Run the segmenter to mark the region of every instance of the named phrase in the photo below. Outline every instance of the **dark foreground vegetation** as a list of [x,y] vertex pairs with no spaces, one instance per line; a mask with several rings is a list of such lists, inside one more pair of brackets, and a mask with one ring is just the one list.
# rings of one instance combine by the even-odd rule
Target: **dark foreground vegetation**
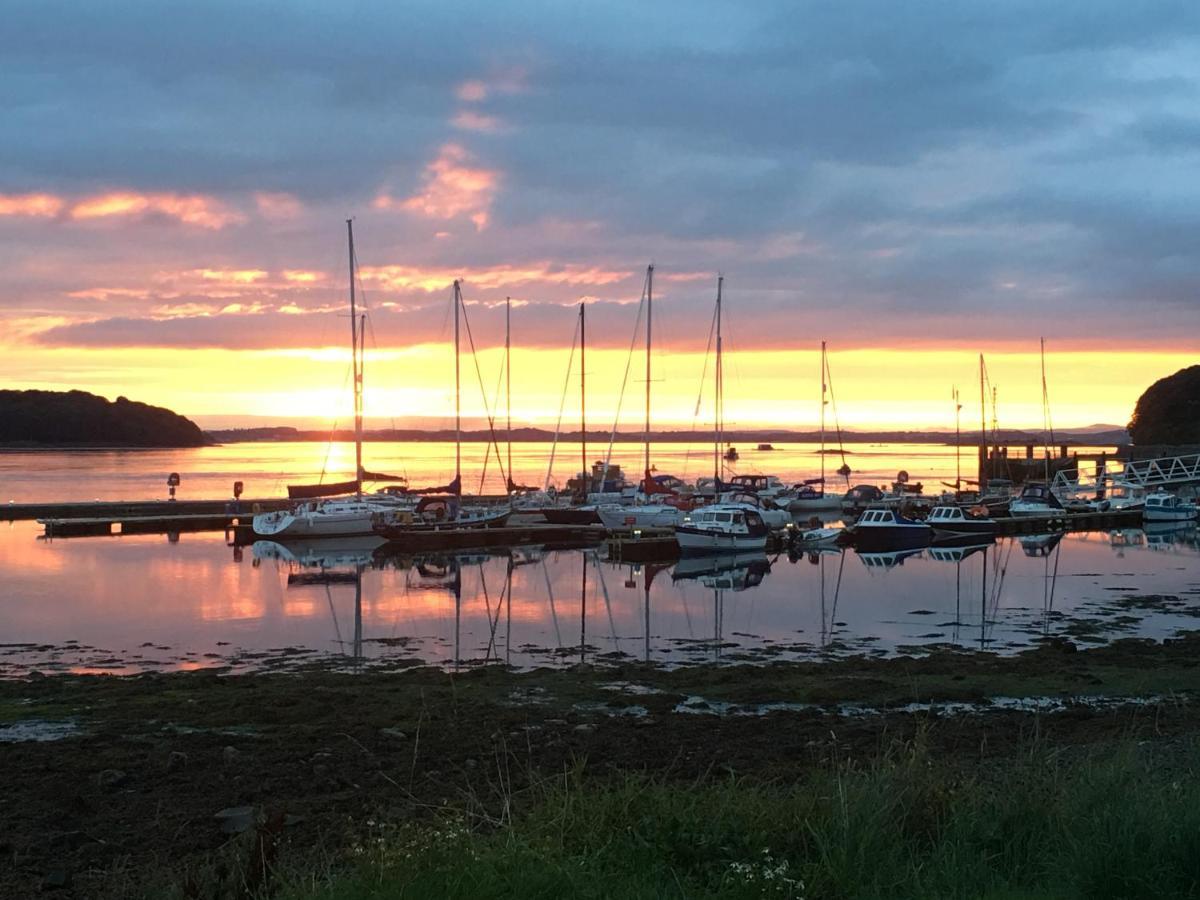
[[23,446],[185,447],[202,446],[207,442],[201,429],[188,419],[169,410],[118,397],[114,402],[83,391],[57,392],[0,390],[0,445]]
[[628,666],[514,673],[485,667],[455,675],[413,664],[385,672],[282,665],[278,674],[222,675],[214,671],[132,677],[52,676],[0,682],[0,729],[73,726],[78,732],[50,743],[0,743],[5,789],[0,795],[0,896],[237,898],[276,897],[288,900],[411,897],[1181,897],[1200,895],[1200,709],[1200,637],[1185,636],[1165,642],[1123,641],[1087,651],[1058,640],[1010,659],[947,648],[919,656],[673,670]]

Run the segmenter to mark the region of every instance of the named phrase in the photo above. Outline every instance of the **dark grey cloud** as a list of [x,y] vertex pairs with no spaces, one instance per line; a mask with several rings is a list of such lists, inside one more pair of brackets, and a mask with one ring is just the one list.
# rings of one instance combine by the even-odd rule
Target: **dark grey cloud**
[[[0,315],[58,314],[74,321],[45,334],[46,343],[202,345],[211,340],[311,342],[316,317],[257,313],[255,339],[221,333],[224,317],[162,319],[154,305],[210,302],[198,293],[164,288],[161,274],[201,268],[317,269],[331,273],[328,292],[274,291],[262,302],[325,305],[336,301],[344,215],[359,215],[362,263],[460,269],[544,261],[636,271],[652,258],[667,272],[726,271],[766,344],[802,329],[963,342],[1018,336],[1050,309],[1078,335],[1103,339],[1117,331],[1176,344],[1199,323],[1194,300],[1200,273],[1193,155],[1200,149],[1200,6],[1104,2],[972,4],[869,2],[627,4],[362,2],[340,5],[216,0],[207,4],[42,2],[9,9],[0,36],[0,194],[40,191],[71,197],[117,189],[208,193],[242,214],[241,223],[209,232],[160,218],[88,224],[0,217]],[[483,231],[461,216],[441,220],[370,209],[380,191],[400,200],[420,190],[429,164],[449,141],[461,145],[471,166],[496,173]],[[689,282],[668,287],[663,325],[678,342],[694,342],[696,311],[710,300],[707,286]],[[432,333],[427,295],[396,296],[408,312],[379,313],[380,332],[397,342]],[[514,289],[547,304],[545,321],[580,294],[628,300],[640,281],[598,287],[556,284]],[[287,191],[307,207],[297,221],[268,221],[254,210],[254,191]],[[464,108],[499,121],[492,133],[455,129],[451,119]],[[69,296],[101,287],[144,292],[98,302]],[[470,79],[487,85],[486,97],[464,104],[455,91]],[[558,325],[530,328],[531,340],[554,342]],[[611,344],[627,340],[614,305]],[[495,339],[495,323],[481,312],[481,331]]]

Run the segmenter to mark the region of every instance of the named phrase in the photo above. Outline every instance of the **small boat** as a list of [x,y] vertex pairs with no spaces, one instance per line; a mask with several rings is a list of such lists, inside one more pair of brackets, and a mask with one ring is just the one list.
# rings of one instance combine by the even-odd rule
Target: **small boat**
[[826,494],[824,488],[824,478],[807,480],[795,486],[793,494],[788,503],[788,509],[792,512],[803,512],[821,510],[836,510],[842,508],[842,496],[835,494]]
[[792,540],[793,547],[803,550],[825,547],[831,547],[837,544],[844,532],[844,528],[830,527],[818,527],[814,528],[807,528],[795,531]]
[[768,443],[759,443],[756,448],[759,451],[774,451],[775,449],[772,444]]
[[948,505],[934,507],[925,522],[938,534],[955,535],[994,535],[997,528],[996,521],[977,509],[965,510],[961,507]]
[[743,474],[734,476],[726,483],[731,490],[738,490],[753,493],[761,497],[773,500],[788,494],[789,490],[780,478],[774,475]]
[[730,445],[723,455],[723,459],[728,462],[736,462],[741,457],[735,446]]
[[503,527],[513,513],[509,506],[489,507],[475,504],[464,505],[458,495],[424,496],[412,510],[400,510],[384,513],[376,512],[373,519],[375,532],[390,540],[399,540],[410,534],[441,531],[470,530]]
[[755,493],[743,491],[731,491],[721,496],[720,502],[738,504],[752,507],[757,510],[769,527],[775,530],[781,529],[792,523],[793,519],[788,511],[776,505],[771,499]]
[[873,507],[866,510],[855,523],[848,528],[847,532],[858,550],[881,550],[923,547],[930,543],[933,533],[932,528],[924,522],[908,518],[889,508]]
[[757,509],[749,505],[737,503],[720,503],[704,507],[690,514],[675,530],[676,538],[683,552],[719,552],[761,550],[765,548],[771,530]]
[[843,495],[840,502],[843,512],[855,514],[865,509],[872,504],[881,502],[884,498],[884,492],[874,485],[859,485],[852,488]]
[[1010,502],[1009,509],[1010,515],[1014,517],[1027,516],[1052,516],[1066,513],[1063,505],[1046,484],[1041,482],[1032,482],[1026,484],[1018,497]]
[[638,505],[606,504],[597,506],[595,512],[601,523],[609,530],[618,530],[628,528],[673,528],[682,522],[686,514],[681,507],[665,503],[651,503]]
[[1146,522],[1188,522],[1196,519],[1199,511],[1196,504],[1185,502],[1176,495],[1165,492],[1156,492],[1146,496],[1143,517]]

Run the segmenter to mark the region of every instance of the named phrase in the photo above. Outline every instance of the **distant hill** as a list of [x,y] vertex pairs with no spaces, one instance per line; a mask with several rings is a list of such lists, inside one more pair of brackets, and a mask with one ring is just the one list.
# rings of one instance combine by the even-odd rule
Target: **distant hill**
[[169,410],[120,397],[114,401],[82,391],[57,392],[0,390],[0,444],[14,446],[192,447],[208,443],[201,429],[188,419]]
[[1137,402],[1129,430],[1135,445],[1186,445],[1200,443],[1200,365],[1186,368],[1156,382],[1143,393]]

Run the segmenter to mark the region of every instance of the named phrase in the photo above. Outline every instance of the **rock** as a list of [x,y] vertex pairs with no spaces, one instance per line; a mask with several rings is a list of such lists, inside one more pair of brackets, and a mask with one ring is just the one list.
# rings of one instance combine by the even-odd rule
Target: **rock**
[[56,867],[48,872],[45,876],[42,882],[42,890],[54,890],[65,889],[69,887],[71,882],[70,874],[66,868],[60,867]]
[[166,767],[168,772],[175,772],[183,770],[187,766],[188,760],[187,754],[180,751],[171,751],[168,757]]
[[636,727],[643,727],[652,726],[656,724],[654,719],[647,717],[642,717],[634,720],[633,725]]
[[593,733],[596,729],[596,725],[589,723],[581,723],[583,724],[576,725],[573,730],[578,733],[584,734]]
[[126,772],[116,769],[104,769],[97,776],[97,784],[103,789],[111,789],[122,786],[130,780],[130,776]]
[[330,772],[329,766],[322,764],[316,764],[312,766],[312,773],[315,778],[324,778],[328,776]]
[[222,759],[225,766],[231,766],[236,764],[240,757],[240,752],[234,746],[225,746],[222,752]]
[[568,722],[564,719],[558,718],[549,718],[544,720],[544,724],[552,726],[565,726]]
[[407,736],[404,732],[397,728],[388,727],[380,729],[380,736],[392,740],[403,741],[407,740]]
[[467,758],[464,763],[467,768],[473,769],[477,767],[478,763],[474,758]]
[[223,833],[228,834],[236,834],[241,833],[254,826],[256,818],[256,811],[254,806],[229,807],[216,813],[214,817],[218,822]]

